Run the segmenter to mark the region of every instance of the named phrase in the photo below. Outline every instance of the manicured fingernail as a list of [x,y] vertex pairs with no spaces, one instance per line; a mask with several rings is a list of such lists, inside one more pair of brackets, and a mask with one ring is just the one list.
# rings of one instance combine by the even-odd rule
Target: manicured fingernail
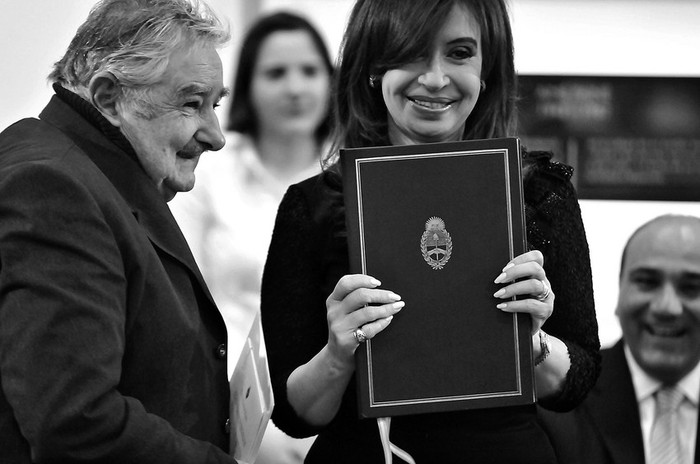
[[402,299],[401,298],[399,295],[392,292],[390,292],[389,296],[392,300],[393,299],[397,301]]
[[495,292],[493,296],[497,298],[502,297],[506,292],[507,291],[503,288],[502,288]]
[[381,284],[381,282],[375,278],[371,278],[370,283],[375,286],[380,286]]
[[507,276],[508,275],[504,272],[503,271],[494,281],[494,283],[498,284],[504,282]]
[[393,320],[393,315],[391,316],[389,316],[383,319],[387,322],[391,322],[392,318]]
[[405,305],[405,302],[401,301],[400,301],[393,304],[392,305],[393,308],[397,310],[398,310],[402,309]]
[[514,266],[515,265],[511,262],[512,263],[508,263],[502,270],[504,272]]
[[507,308],[507,303],[501,303],[496,306],[497,308],[502,310]]

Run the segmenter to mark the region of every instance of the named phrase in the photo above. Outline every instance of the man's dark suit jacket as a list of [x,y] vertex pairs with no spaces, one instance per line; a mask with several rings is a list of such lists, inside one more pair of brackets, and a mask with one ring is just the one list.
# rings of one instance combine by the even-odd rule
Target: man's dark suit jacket
[[[601,351],[602,359],[602,371],[597,383],[580,406],[570,413],[556,413],[539,408],[540,419],[553,442],[560,464],[641,464],[645,462],[643,440],[638,406],[630,372],[624,352],[624,342],[620,341],[612,347]],[[695,464],[700,464],[700,448],[696,437]]]
[[227,426],[229,395],[226,367],[226,329],[184,239],[165,202],[136,159],[56,95],[37,119],[24,119],[0,134],[0,449],[0,463],[30,462],[199,463],[235,462],[228,454]]

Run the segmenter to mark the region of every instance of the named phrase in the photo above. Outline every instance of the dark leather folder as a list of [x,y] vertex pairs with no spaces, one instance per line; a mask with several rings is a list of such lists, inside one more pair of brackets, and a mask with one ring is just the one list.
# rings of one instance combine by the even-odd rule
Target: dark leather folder
[[504,313],[495,307],[500,301],[492,296],[501,287],[493,282],[507,262],[525,250],[526,240],[519,140],[514,138],[341,150],[351,271],[371,275],[382,281],[382,287],[400,294],[406,305],[386,330],[359,347],[356,353],[360,414],[363,418],[514,405],[530,404],[535,401],[529,316]]

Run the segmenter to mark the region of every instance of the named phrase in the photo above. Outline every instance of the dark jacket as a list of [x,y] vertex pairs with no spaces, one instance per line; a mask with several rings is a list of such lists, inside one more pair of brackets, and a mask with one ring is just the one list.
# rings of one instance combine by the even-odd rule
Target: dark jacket
[[229,394],[226,370],[226,329],[184,239],[163,198],[140,165],[125,139],[105,136],[105,121],[97,112],[79,111],[55,95],[39,118],[21,120],[0,134],[0,409],[0,463],[36,462],[205,463],[235,462],[226,453]]
[[[599,380],[584,402],[572,412],[561,414],[540,410],[540,418],[554,446],[560,463],[565,464],[641,464],[645,462],[644,449],[639,411],[631,375],[624,352],[624,343],[620,341],[611,348],[602,350],[602,370]],[[700,445],[696,439],[695,464],[700,464]]]

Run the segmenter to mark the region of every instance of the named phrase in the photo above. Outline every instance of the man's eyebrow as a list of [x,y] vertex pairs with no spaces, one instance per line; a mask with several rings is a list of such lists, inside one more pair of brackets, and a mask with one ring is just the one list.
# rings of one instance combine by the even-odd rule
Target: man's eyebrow
[[683,278],[688,279],[696,280],[700,280],[700,272],[692,271],[684,271],[682,275]]
[[[182,98],[194,95],[202,96],[204,97],[210,94],[214,90],[211,86],[198,83],[190,83],[178,89],[177,94],[176,92],[177,97]],[[217,97],[220,99],[228,96],[231,92],[230,88],[224,87],[219,93]]]
[[181,97],[193,95],[204,95],[208,94],[212,91],[212,87],[207,85],[196,83],[189,83],[179,88],[176,93],[178,97]]

